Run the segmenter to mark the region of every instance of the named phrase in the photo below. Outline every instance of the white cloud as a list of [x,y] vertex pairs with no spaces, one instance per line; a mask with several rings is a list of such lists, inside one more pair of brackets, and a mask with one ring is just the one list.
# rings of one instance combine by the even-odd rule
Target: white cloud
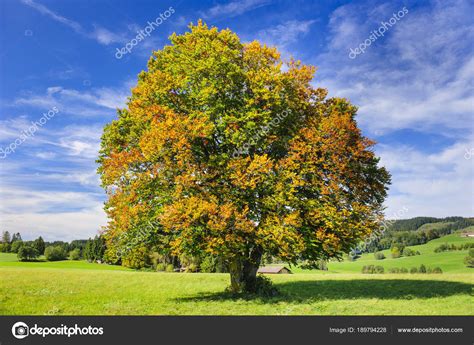
[[103,116],[118,108],[124,107],[128,96],[130,95],[130,88],[133,82],[128,81],[118,88],[109,88],[105,87],[99,88],[93,88],[87,91],[81,91],[73,89],[66,89],[60,86],[56,86],[47,88],[46,93],[36,94],[29,92],[18,98],[12,103],[17,106],[23,105],[45,109],[50,109],[55,106],[59,109],[62,114],[68,114],[78,116]]
[[316,20],[290,20],[272,27],[260,31],[257,35],[261,41],[267,44],[276,45],[283,49],[288,45],[294,43],[298,40],[300,36],[307,34],[310,30],[311,26]]
[[355,48],[368,37],[371,31],[377,29],[382,21],[389,19],[399,8],[385,4],[371,9],[368,5],[348,5],[338,8],[331,16],[329,27],[328,51],[318,57],[319,72],[317,85],[327,87],[332,94],[349,98],[359,106],[359,121],[366,128],[375,133],[382,133],[404,128],[416,128],[423,131],[438,131],[440,126],[450,129],[462,129],[470,126],[474,104],[473,83],[474,63],[471,43],[474,37],[474,25],[471,15],[474,7],[466,1],[434,2],[430,8],[406,8],[410,11],[386,32],[385,37],[380,37],[355,59],[349,59],[350,48]]
[[474,140],[456,143],[436,153],[426,154],[412,147],[404,146],[393,147],[383,146],[377,152],[381,157],[381,163],[393,174],[393,179],[389,197],[387,201],[387,215],[394,214],[405,207],[409,210],[404,216],[408,218],[418,216],[436,216],[440,217],[451,216],[472,216],[474,212],[473,196],[474,192],[474,156],[467,160],[465,156],[467,150],[474,148]]

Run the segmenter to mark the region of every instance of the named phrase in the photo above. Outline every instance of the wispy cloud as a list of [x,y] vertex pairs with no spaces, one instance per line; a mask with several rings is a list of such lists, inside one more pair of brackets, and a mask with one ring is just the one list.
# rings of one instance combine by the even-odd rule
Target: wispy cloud
[[114,43],[121,43],[126,42],[126,37],[122,34],[114,33],[102,27],[96,26],[94,30],[89,32],[83,28],[81,24],[71,19],[65,17],[48,8],[48,7],[32,0],[21,0],[22,3],[36,10],[40,13],[70,28],[82,36],[96,40],[99,44],[108,45]]
[[221,17],[234,17],[255,9],[269,4],[271,2],[268,0],[242,0],[240,1],[232,1],[224,4],[220,4],[212,7],[202,14],[205,19]]
[[56,86],[48,87],[44,93],[37,93],[27,92],[13,101],[12,106],[23,106],[36,107],[42,109],[47,109],[56,106],[63,114],[67,114],[81,116],[101,116],[115,109],[124,107],[126,100],[130,93],[130,88],[133,82],[128,81],[119,87],[115,88],[109,88],[105,87],[99,88],[95,88],[85,91],[74,89],[68,89],[61,86]]
[[[359,119],[364,127],[375,133],[380,134],[404,128],[413,128],[429,132],[439,132],[439,126],[450,129],[461,129],[469,126],[474,98],[472,83],[474,72],[474,60],[469,53],[473,51],[471,43],[474,38],[474,23],[470,14],[474,10],[468,0],[467,1],[432,2],[431,6],[415,9],[409,8],[409,14],[390,30],[386,36],[377,40],[364,54],[356,59],[348,59],[348,53],[355,44],[363,40],[372,29],[379,26],[381,22],[399,8],[394,7],[388,8],[386,4],[371,9],[368,4],[348,5],[339,8],[332,13],[329,25],[328,50],[316,59],[319,70],[317,84],[326,87],[336,95],[350,98],[359,108]],[[357,16],[361,13],[368,13],[368,18]]]
[[293,43],[297,42],[300,37],[306,34],[311,30],[311,26],[316,20],[290,20],[272,27],[267,28],[263,30],[259,31],[257,35],[262,42],[280,47],[281,49],[285,49],[289,45]]
[[42,14],[47,16],[54,20],[67,26],[71,28],[78,33],[85,34],[84,30],[80,24],[72,20],[60,15],[43,5],[32,0],[21,0],[22,3],[29,6],[33,8]]

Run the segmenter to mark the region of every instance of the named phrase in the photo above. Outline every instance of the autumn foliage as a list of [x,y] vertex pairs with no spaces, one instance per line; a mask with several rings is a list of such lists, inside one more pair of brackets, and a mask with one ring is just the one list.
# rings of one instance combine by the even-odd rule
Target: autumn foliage
[[[378,167],[378,159],[371,150],[374,143],[362,135],[355,120],[356,108],[345,99],[327,98],[327,90],[311,86],[315,68],[292,60],[284,65],[277,50],[257,42],[242,43],[237,35],[228,30],[220,31],[200,22],[183,35],[171,35],[171,44],[156,52],[148,63],[148,70],[140,73],[137,86],[133,90],[126,108],[118,111],[118,119],[107,125],[104,131],[99,161],[101,178],[108,195],[106,210],[110,220],[106,228],[109,261],[127,260],[129,253],[153,246],[179,254],[211,253],[225,259],[230,268],[232,290],[254,290],[256,272],[263,254],[271,255],[290,263],[305,261],[306,265],[316,264],[318,260],[339,257],[377,229],[390,176],[384,168]],[[131,242],[135,243],[131,251],[120,250]]]

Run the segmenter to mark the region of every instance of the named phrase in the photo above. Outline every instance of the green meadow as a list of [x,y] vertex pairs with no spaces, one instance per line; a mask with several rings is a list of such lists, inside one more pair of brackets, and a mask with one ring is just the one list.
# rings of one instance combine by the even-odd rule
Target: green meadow
[[[284,275],[270,275],[271,279],[281,292],[280,296],[269,298],[246,296],[236,297],[224,292],[229,283],[229,274],[181,273],[162,273],[130,270],[124,267],[90,263],[85,261],[29,262],[18,262],[14,254],[0,253],[0,315],[375,315],[474,315],[473,292],[474,277],[472,268],[467,268],[463,263],[467,250],[434,253],[434,249],[441,244],[462,243],[474,241],[455,233],[412,248],[419,251],[421,255],[391,259],[389,251],[384,251],[387,258],[383,260],[375,260],[373,254],[364,254],[355,261],[329,262],[327,271],[306,270],[296,267],[291,268],[294,274]],[[417,267],[422,264],[428,267],[442,267],[443,274],[360,274],[363,265],[382,265],[386,271],[391,267]]]

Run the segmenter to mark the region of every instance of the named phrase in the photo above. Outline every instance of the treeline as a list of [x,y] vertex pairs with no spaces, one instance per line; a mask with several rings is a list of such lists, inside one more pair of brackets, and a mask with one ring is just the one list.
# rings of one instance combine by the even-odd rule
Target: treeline
[[[471,219],[460,217],[448,217],[444,218],[426,217],[416,217],[409,219],[402,219],[393,221],[388,227],[388,231],[413,231],[419,229],[422,225],[430,223],[449,222],[453,222],[466,221],[468,222],[473,220]],[[464,226],[466,227],[470,225]]]
[[157,247],[144,248],[144,247],[125,249],[121,254],[118,259],[112,260],[105,255],[107,247],[105,239],[101,236],[86,240],[74,240],[70,242],[59,241],[49,242],[45,242],[41,236],[32,241],[23,241],[20,234],[17,233],[11,236],[8,231],[3,231],[0,243],[0,252],[16,253],[20,261],[37,261],[42,255],[47,261],[72,260],[85,260],[96,263],[104,263],[122,265],[130,268],[161,271],[207,272],[212,273],[216,272],[223,273],[228,272],[227,266],[221,258],[212,255],[180,256],[174,256],[169,253],[165,253]]
[[[419,217],[411,219],[403,220],[398,220],[388,227],[387,231],[379,237],[373,239],[369,242],[365,244],[361,250],[367,252],[374,252],[395,247],[402,248],[400,247],[419,245],[424,244],[431,240],[450,234],[455,231],[474,225],[474,219],[458,217],[451,217],[440,219],[428,217]],[[436,228],[419,229],[422,225],[435,222],[443,225]]]
[[102,260],[105,249],[105,242],[102,237],[97,236],[93,239],[85,240],[74,240],[70,242],[58,241],[46,242],[41,236],[34,240],[30,241],[24,241],[19,232],[12,235],[7,231],[3,231],[0,241],[0,252],[9,253],[15,253],[20,261],[33,261],[44,255],[45,259],[49,261],[56,261],[69,259],[76,260],[86,259],[90,261],[98,261]]

